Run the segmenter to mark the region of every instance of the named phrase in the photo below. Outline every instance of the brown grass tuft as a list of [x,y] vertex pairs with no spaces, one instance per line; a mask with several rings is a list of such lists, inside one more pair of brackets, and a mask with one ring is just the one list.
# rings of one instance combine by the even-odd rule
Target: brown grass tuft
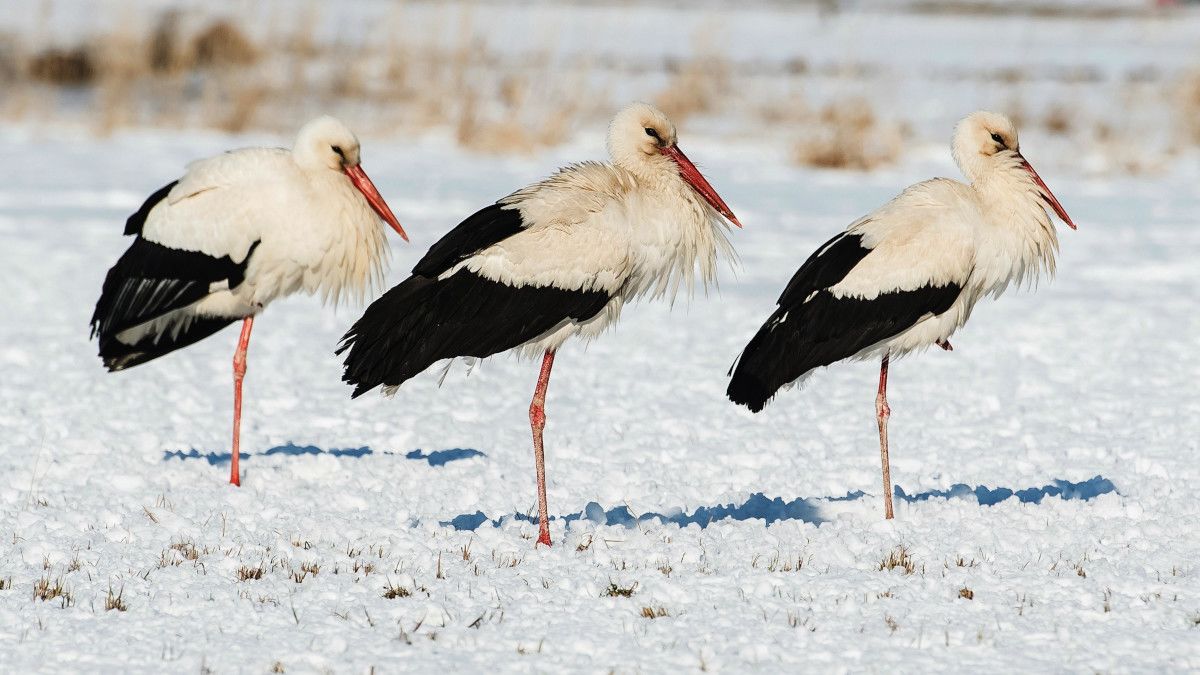
[[904,546],[899,546],[891,552],[879,563],[878,568],[881,571],[890,571],[899,568],[907,575],[912,574],[916,571],[916,564]]
[[667,87],[655,97],[655,103],[677,123],[693,115],[711,113],[728,90],[731,76],[731,66],[725,58],[714,55],[706,55],[689,60],[682,64],[668,63],[668,69],[675,72]]
[[861,170],[869,170],[894,161],[900,150],[901,130],[897,125],[879,122],[869,103],[859,97],[829,104],[821,110],[816,124],[810,124],[807,133],[794,145],[793,158],[798,164],[819,168]]
[[192,39],[192,51],[196,65],[203,67],[241,66],[252,64],[258,60],[258,48],[234,24],[227,20],[216,20]]
[[1043,121],[1043,125],[1047,131],[1054,134],[1063,135],[1070,133],[1074,125],[1072,116],[1070,110],[1065,106],[1058,104],[1054,104],[1047,112]]
[[116,610],[122,612],[127,611],[128,607],[123,598],[123,587],[115,595],[111,586],[108,589],[105,604],[105,611]]
[[614,582],[610,582],[608,588],[602,593],[602,597],[623,597],[628,598],[635,594],[638,583],[634,582],[631,586],[619,586]]
[[264,570],[260,563],[259,565],[252,567],[244,565],[240,567],[237,573],[238,579],[243,582],[251,580],[260,580],[263,576]]
[[650,619],[660,618],[669,616],[668,611],[663,606],[653,607],[647,606],[642,608],[641,613],[642,617]]
[[389,580],[385,586],[383,596],[386,599],[406,598],[412,595],[412,591],[407,588],[395,585]]
[[965,587],[958,590],[958,597],[969,600],[973,600],[974,596],[974,593],[972,589]]
[[32,57],[28,66],[29,75],[33,80],[61,86],[81,86],[91,84],[97,75],[97,68],[93,54],[88,48],[80,46],[68,49],[59,49],[51,48]]
[[74,599],[71,591],[64,586],[62,578],[59,577],[53,580],[47,575],[42,577],[34,584],[33,597],[44,601],[49,601],[55,599],[59,599],[61,603],[61,607],[66,608],[74,605]]

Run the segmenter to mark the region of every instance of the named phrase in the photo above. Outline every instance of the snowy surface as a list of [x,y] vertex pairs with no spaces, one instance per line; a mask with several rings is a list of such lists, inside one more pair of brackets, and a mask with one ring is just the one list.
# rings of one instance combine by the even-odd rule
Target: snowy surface
[[[305,297],[278,302],[255,324],[246,387],[244,488],[227,486],[232,331],[125,374],[103,373],[86,326],[105,270],[128,243],[120,235],[124,217],[189,159],[235,145],[283,139],[127,134],[100,141],[8,130],[0,135],[0,270],[0,645],[0,671],[265,672],[401,670],[655,672],[700,669],[775,672],[801,665],[823,671],[895,670],[1148,671],[1200,669],[1200,502],[1196,498],[1200,311],[1200,200],[1194,163],[1150,179],[1099,180],[1052,168],[1041,172],[1081,228],[1063,232],[1058,279],[981,305],[950,353],[934,351],[895,364],[891,381],[893,478],[903,494],[894,523],[881,520],[872,363],[826,369],[755,417],[724,400],[725,372],[800,261],[831,234],[916,179],[956,174],[944,148],[923,148],[897,167],[867,175],[795,170],[769,149],[688,136],[683,142],[746,225],[732,236],[742,260],[708,296],[632,307],[617,327],[588,348],[572,343],[561,353],[550,389],[546,437],[554,548],[533,547],[534,480],[526,411],[537,364],[495,357],[469,375],[457,365],[439,389],[435,371],[411,380],[396,397],[349,400],[332,348],[359,308],[328,309]],[[599,138],[590,136],[541,156],[513,161],[465,155],[437,138],[407,143],[365,140],[365,165],[414,239],[410,247],[395,241],[389,284],[398,281],[430,243],[475,208],[569,160],[602,156]],[[60,579],[74,602],[34,599],[34,585]],[[879,568],[903,547],[914,570]],[[105,611],[110,587],[128,609]],[[240,580],[241,569],[263,569],[260,579]],[[610,583],[633,595],[610,597]]]

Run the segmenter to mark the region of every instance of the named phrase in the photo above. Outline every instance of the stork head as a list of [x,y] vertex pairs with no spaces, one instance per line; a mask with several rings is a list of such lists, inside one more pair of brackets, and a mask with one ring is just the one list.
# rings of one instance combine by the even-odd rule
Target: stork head
[[388,224],[407,242],[408,237],[388,205],[361,166],[361,152],[359,140],[343,123],[330,116],[321,116],[307,123],[299,131],[293,152],[296,163],[306,170],[315,171],[329,170],[344,173],[355,188],[360,192],[380,218]]
[[652,180],[667,176],[678,177],[705,200],[712,208],[736,226],[741,227],[740,223],[715,190],[678,146],[675,126],[661,110],[647,103],[635,102],[620,111],[614,118],[609,128],[608,147],[615,165]]
[[974,183],[996,171],[1017,169],[1034,188],[1043,201],[1072,229],[1077,228],[1056,198],[1021,152],[1016,126],[1006,115],[988,111],[977,111],[964,118],[956,127],[953,143],[953,156],[964,174]]

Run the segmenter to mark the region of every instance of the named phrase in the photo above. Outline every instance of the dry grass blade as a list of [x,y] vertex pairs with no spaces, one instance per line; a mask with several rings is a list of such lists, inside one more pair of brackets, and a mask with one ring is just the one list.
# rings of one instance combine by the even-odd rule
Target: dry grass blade
[[879,564],[878,569],[881,571],[890,571],[899,568],[905,575],[912,574],[916,571],[916,564],[910,555],[906,547],[899,546],[888,554]]
[[123,598],[123,586],[115,595],[111,586],[108,589],[105,604],[105,611],[116,610],[122,612],[127,611],[128,607]]

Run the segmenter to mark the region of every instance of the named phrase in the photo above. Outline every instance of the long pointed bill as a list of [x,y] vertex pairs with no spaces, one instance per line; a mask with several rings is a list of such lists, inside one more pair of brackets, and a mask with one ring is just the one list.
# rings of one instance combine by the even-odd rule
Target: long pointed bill
[[1062,206],[1031,165],[1023,156],[1019,155],[1021,165],[1031,176],[1036,184],[1040,189],[1043,197],[1047,203],[1051,206],[1060,219],[1073,230],[1077,228]]
[[708,204],[729,221],[738,227],[743,227],[736,217],[711,185],[694,165],[676,145],[660,149],[662,153],[677,163],[682,178],[686,182],[702,196]]
[[397,232],[402,239],[409,241],[408,237],[390,208],[360,165],[345,167],[344,171],[354,185],[364,196],[375,212]]

